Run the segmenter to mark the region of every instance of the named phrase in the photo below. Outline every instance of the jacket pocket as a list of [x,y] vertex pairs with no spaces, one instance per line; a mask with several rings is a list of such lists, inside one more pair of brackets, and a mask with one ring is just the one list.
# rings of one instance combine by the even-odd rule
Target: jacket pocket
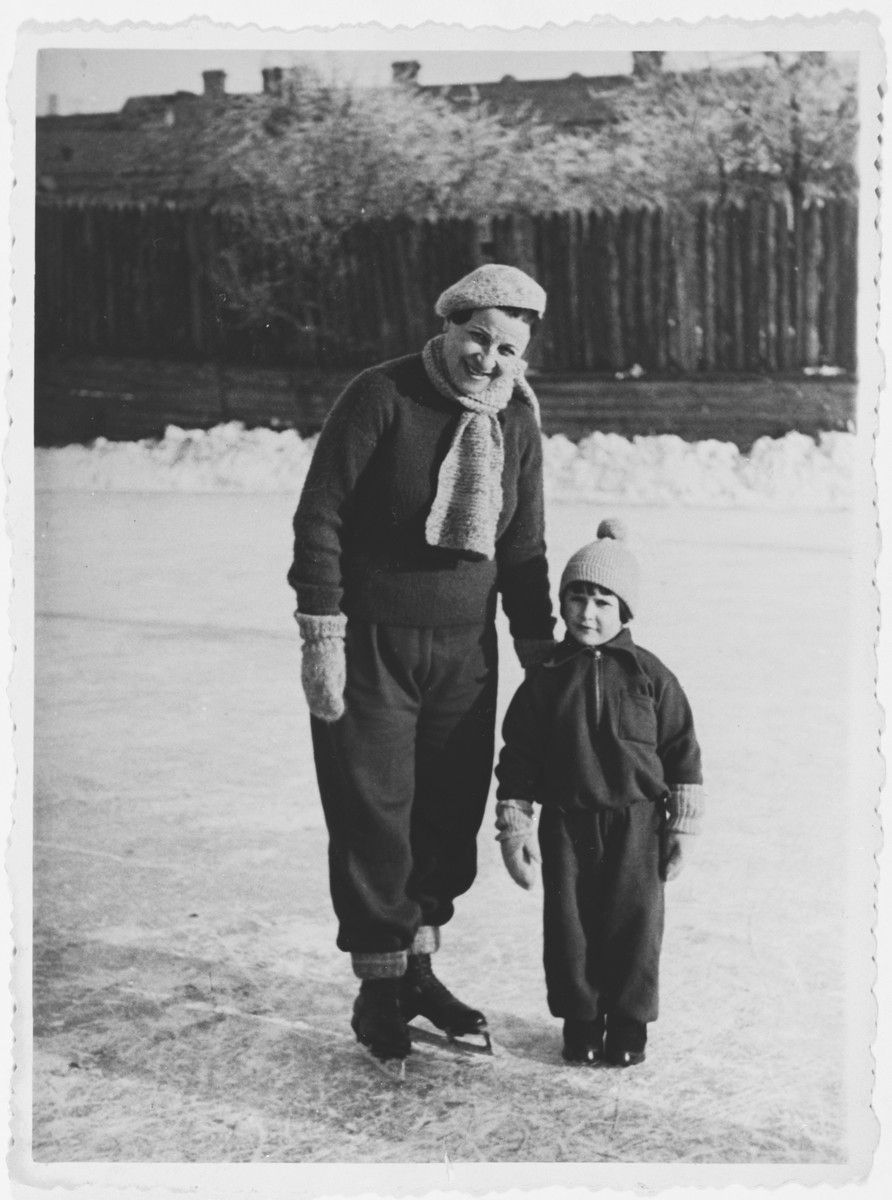
[[646,694],[637,695],[624,693],[620,697],[621,701],[618,728],[618,735],[622,739],[656,745],[657,737],[657,721],[653,700]]

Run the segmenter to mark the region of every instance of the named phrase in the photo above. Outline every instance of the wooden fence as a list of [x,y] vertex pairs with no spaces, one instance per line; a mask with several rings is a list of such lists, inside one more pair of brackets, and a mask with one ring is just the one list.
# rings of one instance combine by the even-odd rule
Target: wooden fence
[[[86,442],[102,436],[114,441],[161,437],[169,424],[195,430],[235,420],[249,427],[292,428],[304,436],[317,432],[337,395],[350,377],[350,371],[265,367],[126,358],[117,356],[38,359],[35,380],[35,439],[39,446]],[[576,440],[595,430],[623,435],[674,434],[688,441],[711,439],[733,443],[746,452],[759,437],[779,437],[793,430],[814,437],[822,431],[852,429],[856,414],[856,382],[850,378],[717,377],[706,375],[676,380],[626,379],[590,375],[535,375],[532,380],[541,404],[543,431],[548,435],[559,433]]]
[[220,279],[225,252],[244,247],[244,228],[234,213],[200,207],[40,200],[36,228],[36,332],[38,357],[87,354],[320,368],[359,366],[416,349],[439,327],[432,306],[441,289],[482,261],[512,262],[538,277],[550,295],[547,317],[531,351],[532,366],[544,373],[627,372],[636,367],[655,377],[715,372],[785,374],[825,364],[855,372],[856,206],[848,201],[813,203],[794,211],[767,200],[739,206],[702,205],[690,214],[646,209],[501,217],[484,230],[470,220],[361,222],[343,236],[318,284],[312,281],[296,245],[289,254],[256,253],[252,261],[252,284],[275,280],[278,308],[302,314],[299,322],[250,320]]

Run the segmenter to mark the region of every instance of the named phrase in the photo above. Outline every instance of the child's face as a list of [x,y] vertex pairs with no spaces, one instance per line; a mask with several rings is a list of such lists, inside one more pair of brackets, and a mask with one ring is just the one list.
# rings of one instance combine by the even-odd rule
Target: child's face
[[561,607],[561,614],[568,632],[576,641],[586,646],[597,646],[613,639],[622,629],[619,600],[616,595],[596,585],[585,582],[573,582],[565,589]]

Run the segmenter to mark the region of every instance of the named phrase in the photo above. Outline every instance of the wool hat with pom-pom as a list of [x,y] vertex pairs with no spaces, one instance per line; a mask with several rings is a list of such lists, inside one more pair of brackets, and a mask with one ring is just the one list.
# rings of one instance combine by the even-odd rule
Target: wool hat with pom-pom
[[637,560],[627,544],[627,531],[623,522],[616,518],[605,518],[598,526],[597,539],[574,553],[567,564],[561,578],[559,591],[562,599],[567,587],[574,582],[586,582],[597,585],[612,592],[625,602],[631,616],[637,610],[640,581],[640,569]]
[[445,318],[457,311],[487,308],[519,308],[531,310],[541,317],[544,313],[546,305],[546,292],[534,279],[518,268],[504,264],[486,264],[471,272],[445,290],[439,297],[435,306],[436,314]]

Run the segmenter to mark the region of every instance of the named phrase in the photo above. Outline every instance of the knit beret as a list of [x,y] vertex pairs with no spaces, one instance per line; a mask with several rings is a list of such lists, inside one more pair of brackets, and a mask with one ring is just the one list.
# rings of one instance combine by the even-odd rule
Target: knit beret
[[532,310],[540,317],[544,314],[546,303],[546,294],[543,288],[531,277],[516,267],[502,264],[486,264],[471,272],[445,290],[439,297],[435,306],[436,314],[445,318],[454,312],[463,310],[499,307],[514,307]]
[[627,532],[623,522],[615,518],[608,518],[601,521],[597,531],[597,540],[576,551],[569,560],[561,578],[559,591],[562,599],[566,588],[573,582],[586,582],[598,585],[612,592],[624,602],[633,616],[638,604],[640,573],[638,562],[626,544]]

